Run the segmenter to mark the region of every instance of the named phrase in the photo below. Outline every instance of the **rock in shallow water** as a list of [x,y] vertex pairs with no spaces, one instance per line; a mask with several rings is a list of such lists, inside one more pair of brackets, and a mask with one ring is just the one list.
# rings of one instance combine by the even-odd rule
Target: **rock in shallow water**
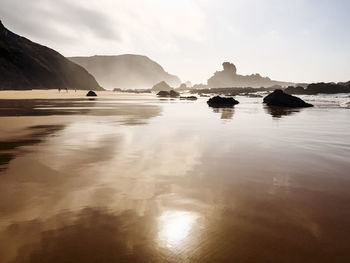
[[96,97],[97,95],[94,91],[91,90],[85,95],[91,97]]
[[157,96],[164,97],[173,97],[171,98],[179,97],[180,95],[179,93],[173,90],[169,91],[171,92],[165,91],[161,91],[157,93]]
[[211,107],[231,107],[239,103],[239,102],[232,97],[224,97],[217,96],[210,98],[207,102],[207,104]]
[[159,91],[157,94],[157,96],[164,97],[166,97],[170,96],[169,92],[167,91]]
[[263,101],[265,103],[269,106],[291,107],[293,108],[306,107],[313,107],[313,105],[308,103],[297,97],[288,94],[279,89],[278,89],[273,92],[265,97]]

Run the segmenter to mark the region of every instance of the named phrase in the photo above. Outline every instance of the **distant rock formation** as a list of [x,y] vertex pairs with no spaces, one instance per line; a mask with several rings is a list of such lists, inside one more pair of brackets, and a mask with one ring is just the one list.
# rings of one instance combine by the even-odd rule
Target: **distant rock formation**
[[159,91],[157,94],[157,96],[162,97],[169,97],[170,95],[171,94],[167,91]]
[[194,94],[195,93],[202,95],[203,94],[214,94],[230,96],[244,95],[248,93],[265,92],[269,91],[273,91],[276,89],[270,88],[257,88],[247,87],[243,88],[239,87],[232,87],[230,88],[216,88],[208,89],[210,88],[200,89],[192,89],[191,88],[190,93]]
[[207,102],[207,104],[211,107],[231,107],[239,103],[238,101],[231,97],[224,97],[217,96],[210,98]]
[[157,96],[163,97],[167,97],[176,98],[180,96],[181,95],[177,92],[173,90],[169,90],[171,91],[159,91],[157,94]]
[[154,91],[169,91],[173,89],[164,81],[162,81],[158,83],[153,86],[151,90]]
[[186,81],[185,84],[187,87],[188,88],[192,88],[192,83],[190,81]]
[[97,95],[94,91],[91,90],[85,95],[91,97],[96,97]]
[[183,91],[188,90],[188,89],[185,83],[183,83],[177,88],[176,89],[176,90],[181,91]]
[[192,86],[193,91],[194,90],[207,89],[208,89],[208,85],[202,84],[196,84]]
[[101,85],[106,88],[111,90],[115,88],[126,89],[145,89],[150,88],[157,83],[164,81],[175,87],[179,86],[181,82],[179,78],[166,72],[159,64],[145,56],[128,54],[123,55],[111,56],[74,57],[69,57],[70,60],[82,66],[92,73]]
[[291,86],[290,86],[285,89],[284,90],[285,93],[290,94],[301,95],[306,94],[306,92],[304,88],[300,86],[295,86],[297,87]]
[[293,108],[306,107],[313,107],[313,105],[307,103],[301,99],[297,97],[288,94],[278,89],[273,92],[265,97],[263,100],[264,104],[265,103],[269,106],[289,107]]
[[333,83],[315,83],[309,84],[306,88],[300,87],[302,86],[293,87],[289,87],[285,89],[285,92],[289,94],[302,94],[306,95],[327,94],[346,93],[350,93],[350,85],[349,81],[344,83],[337,83],[339,84]]
[[72,62],[57,52],[47,47],[37,44],[6,29],[0,21],[0,90],[17,90],[40,89],[70,89],[93,90],[103,90],[96,81],[93,76],[88,73],[84,68]]
[[181,95],[180,100],[197,100],[197,97],[195,96],[182,96]]
[[170,97],[175,98],[180,96],[180,93],[177,92],[173,90],[172,89],[169,93]]
[[259,74],[255,74],[244,76],[246,75],[241,75],[237,74],[237,67],[233,64],[225,61],[222,65],[224,70],[215,72],[213,76],[208,79],[207,83],[209,88],[214,88],[237,87],[268,87],[273,85],[277,85],[286,86],[294,84],[292,83],[284,82],[271,80],[271,79],[267,77],[263,77]]
[[346,81],[348,82],[340,82],[337,84],[345,86],[350,86],[350,81]]

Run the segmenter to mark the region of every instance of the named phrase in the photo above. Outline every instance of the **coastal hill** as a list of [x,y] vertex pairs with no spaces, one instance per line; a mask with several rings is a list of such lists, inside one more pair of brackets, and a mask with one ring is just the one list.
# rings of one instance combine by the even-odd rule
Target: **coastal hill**
[[166,82],[172,86],[179,86],[181,82],[179,78],[166,72],[159,64],[145,56],[129,54],[123,54],[125,55],[107,56],[77,57],[69,57],[70,60],[82,66],[92,73],[100,84],[104,87],[110,89],[141,89],[150,88],[154,85],[162,81]]
[[84,68],[72,62],[54,50],[31,41],[8,30],[0,21],[0,90],[18,90],[41,89],[71,89],[94,90],[103,90],[93,76],[87,72]]
[[237,74],[237,69],[234,64],[227,62],[222,63],[223,69],[222,71],[216,71],[212,77],[208,79],[208,87],[213,88],[237,87],[267,87],[275,85],[286,86],[293,85],[294,83],[271,80],[271,79],[267,77],[263,77],[259,74],[245,75],[241,75]]

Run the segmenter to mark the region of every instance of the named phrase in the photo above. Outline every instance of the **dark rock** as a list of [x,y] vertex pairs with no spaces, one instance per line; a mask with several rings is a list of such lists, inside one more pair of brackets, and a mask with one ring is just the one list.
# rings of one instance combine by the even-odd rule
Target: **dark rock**
[[157,96],[164,97],[169,97],[170,95],[171,94],[167,91],[159,91],[157,94]]
[[306,90],[302,87],[301,86],[293,87],[295,86],[291,86],[287,87],[284,91],[285,93],[290,94],[294,94],[301,95],[306,94]]
[[90,74],[82,67],[72,62],[54,50],[44,46],[37,44],[8,30],[0,22],[0,89],[14,90],[47,89],[70,89],[93,90],[103,90],[96,81],[94,77]]
[[323,83],[314,83],[310,84],[305,88],[299,86],[297,87],[289,87],[285,89],[285,92],[289,94],[297,94],[301,95],[302,94],[307,95],[328,94],[346,93],[350,93],[350,86],[348,82],[342,83],[325,83],[321,82]]
[[217,96],[210,98],[207,102],[207,104],[211,107],[231,107],[239,103],[238,101],[231,97],[224,97]]
[[279,89],[278,89],[273,92],[265,97],[263,101],[265,103],[269,106],[291,107],[293,108],[304,107],[312,107],[313,105],[305,102],[301,99],[297,97],[288,94]]
[[320,93],[327,94],[346,93],[350,93],[350,86],[332,83],[315,83],[308,85],[308,87],[306,89],[306,94],[315,95]]
[[173,89],[164,81],[162,81],[158,83],[152,87],[152,91],[169,91]]
[[181,95],[177,92],[173,90],[169,90],[171,91],[159,91],[157,94],[157,96],[164,97],[168,97],[175,98],[180,96]]
[[184,96],[179,98],[182,100],[197,100],[197,97],[195,96],[186,96],[188,97]]
[[173,98],[179,97],[181,95],[179,93],[173,90],[172,89],[169,93],[169,96]]
[[96,97],[97,95],[94,91],[91,90],[85,95],[91,97]]

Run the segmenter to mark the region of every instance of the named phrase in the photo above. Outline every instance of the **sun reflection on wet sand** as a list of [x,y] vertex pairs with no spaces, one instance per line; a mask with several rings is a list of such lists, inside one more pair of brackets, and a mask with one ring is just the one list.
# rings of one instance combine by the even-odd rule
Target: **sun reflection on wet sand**
[[194,213],[186,211],[173,211],[170,210],[163,212],[159,219],[159,230],[158,237],[161,246],[164,246],[170,249],[175,249],[182,245],[188,239],[194,225],[198,216]]
[[[276,119],[270,111],[266,111],[257,98],[240,98],[241,103],[221,119],[219,114],[208,107],[203,97],[194,102],[160,101],[149,95],[149,99],[136,101],[97,100],[92,103],[78,100],[19,101],[17,110],[8,110],[4,101],[0,108],[0,155],[3,168],[0,173],[0,262],[12,263],[61,262],[297,262],[345,262],[349,257],[349,196],[348,163],[350,119],[345,109],[331,110],[318,109],[305,110]],[[36,110],[36,106],[44,104],[66,107],[62,110]],[[85,104],[98,106],[95,110],[82,111],[78,108]],[[100,109],[101,105],[113,106],[114,110]],[[73,113],[66,108],[75,107]]]

